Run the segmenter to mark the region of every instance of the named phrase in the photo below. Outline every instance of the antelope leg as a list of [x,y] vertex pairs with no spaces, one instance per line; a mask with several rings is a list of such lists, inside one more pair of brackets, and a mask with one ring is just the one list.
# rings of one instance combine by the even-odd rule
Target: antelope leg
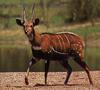
[[88,76],[90,84],[93,85],[92,79],[90,74],[88,65],[83,61],[81,59],[79,56],[75,56],[77,57],[74,57],[74,59],[86,72]]
[[68,63],[68,61],[63,61],[59,63],[67,70],[67,74],[66,79],[64,83],[65,84],[67,84],[68,81],[72,72],[72,68],[71,67]]
[[29,84],[28,79],[30,69],[32,65],[36,63],[36,61],[33,57],[29,62],[29,64],[25,78],[25,84],[28,85]]
[[51,61],[47,60],[45,62],[45,85],[47,85],[47,76],[49,68],[50,62]]

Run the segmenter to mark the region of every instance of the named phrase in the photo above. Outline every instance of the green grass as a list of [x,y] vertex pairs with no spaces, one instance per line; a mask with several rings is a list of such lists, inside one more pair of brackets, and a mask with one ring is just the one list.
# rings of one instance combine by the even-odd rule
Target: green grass
[[40,3],[40,0],[0,0],[0,4],[16,4],[25,3],[29,3],[27,4],[31,3],[30,4],[34,2],[36,3]]
[[[95,27],[90,27],[80,28],[72,30],[69,31],[71,31],[78,34],[82,35],[83,37],[88,36],[92,34],[95,34],[100,33],[100,26],[93,26]],[[97,35],[93,36],[96,37],[97,37]]]
[[0,41],[9,41],[22,40],[20,41],[25,40],[26,37],[25,36],[22,30],[0,30]]

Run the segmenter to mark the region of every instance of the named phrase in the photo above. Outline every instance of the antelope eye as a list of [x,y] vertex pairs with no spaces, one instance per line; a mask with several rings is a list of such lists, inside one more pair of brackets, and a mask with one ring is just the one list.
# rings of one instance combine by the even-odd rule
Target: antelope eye
[[34,27],[32,25],[29,27]]

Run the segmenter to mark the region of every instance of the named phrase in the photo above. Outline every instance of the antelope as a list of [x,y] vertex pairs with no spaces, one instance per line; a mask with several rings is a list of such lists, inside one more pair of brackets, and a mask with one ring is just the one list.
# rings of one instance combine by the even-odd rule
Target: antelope
[[27,86],[29,83],[28,81],[29,71],[32,65],[33,65],[39,61],[42,60],[46,61],[45,62],[45,85],[47,85],[47,76],[49,69],[50,61],[54,60],[59,62],[67,71],[66,79],[65,80],[64,84],[67,84],[68,81],[72,72],[72,69],[69,63],[68,64],[69,57],[72,57],[74,61],[78,64],[86,71],[90,84],[94,85],[93,84],[92,79],[90,74],[88,65],[83,61],[84,55],[84,48],[85,46],[84,41],[79,35],[69,32],[52,33],[39,33],[39,32],[35,30],[35,26],[39,25],[40,21],[40,19],[39,18],[35,18],[34,13],[34,7],[33,5],[32,14],[32,18],[29,20],[26,19],[26,10],[24,6],[23,11],[22,19],[18,18],[16,18],[16,23],[21,26],[22,26],[25,33],[28,38],[29,41],[31,45],[32,53],[32,57],[29,62],[29,64],[26,75],[25,76],[25,82]]

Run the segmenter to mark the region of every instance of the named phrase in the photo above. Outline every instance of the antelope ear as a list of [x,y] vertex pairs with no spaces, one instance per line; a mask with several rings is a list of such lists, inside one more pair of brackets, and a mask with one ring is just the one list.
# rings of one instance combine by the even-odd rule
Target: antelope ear
[[23,24],[21,19],[17,18],[16,21],[17,24],[21,26],[23,26]]
[[35,23],[33,24],[38,25],[40,21],[38,17],[37,19],[36,17],[35,22]]

